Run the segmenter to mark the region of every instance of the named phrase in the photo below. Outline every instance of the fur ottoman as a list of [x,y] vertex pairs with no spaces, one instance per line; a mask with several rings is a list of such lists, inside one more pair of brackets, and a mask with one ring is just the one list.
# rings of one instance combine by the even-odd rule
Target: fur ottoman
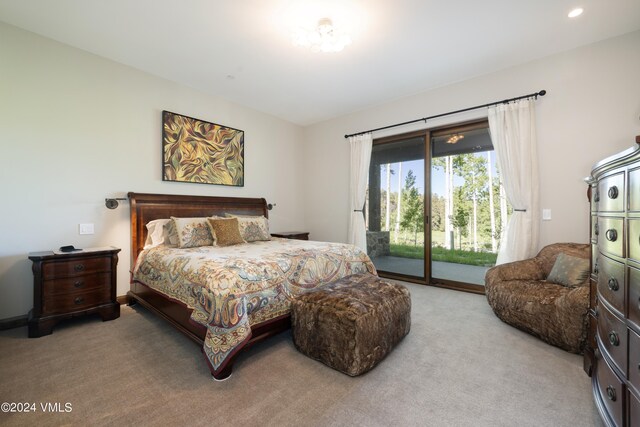
[[294,299],[292,306],[292,331],[294,344],[300,352],[350,376],[357,376],[370,370],[383,359],[410,330],[411,301],[409,291],[403,286],[382,281],[379,277],[368,274],[355,274],[341,279],[328,285],[303,294]]

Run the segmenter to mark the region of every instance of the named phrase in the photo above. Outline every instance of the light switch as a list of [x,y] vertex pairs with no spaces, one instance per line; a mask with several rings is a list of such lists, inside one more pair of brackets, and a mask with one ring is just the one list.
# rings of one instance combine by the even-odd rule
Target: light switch
[[79,234],[84,235],[90,234],[94,234],[94,224],[92,223],[88,223],[84,224],[79,224]]
[[542,214],[542,219],[547,221],[552,219],[551,214],[551,209],[543,209]]

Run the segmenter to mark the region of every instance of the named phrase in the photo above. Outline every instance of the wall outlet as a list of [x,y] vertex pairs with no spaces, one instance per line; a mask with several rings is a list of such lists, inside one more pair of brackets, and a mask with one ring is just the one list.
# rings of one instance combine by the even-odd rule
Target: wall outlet
[[79,224],[79,234],[82,235],[94,234],[94,224],[92,223],[88,223],[86,224]]
[[547,221],[552,219],[551,214],[551,209],[543,209],[542,212],[542,219]]

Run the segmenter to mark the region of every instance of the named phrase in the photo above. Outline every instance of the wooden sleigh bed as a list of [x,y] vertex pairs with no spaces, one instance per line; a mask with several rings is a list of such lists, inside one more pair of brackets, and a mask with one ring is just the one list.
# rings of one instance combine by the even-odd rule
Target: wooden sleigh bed
[[[207,328],[190,320],[192,310],[178,301],[173,300],[143,284],[133,280],[133,271],[138,256],[144,247],[147,235],[146,223],[156,219],[175,217],[203,217],[215,215],[222,216],[226,213],[245,215],[268,216],[267,204],[264,198],[244,198],[146,194],[129,192],[128,196],[130,201],[131,223],[131,269],[132,277],[130,290],[128,294],[130,304],[138,303],[166,320],[177,329],[202,347]],[[240,350],[244,351],[254,344],[290,328],[290,314],[251,326],[251,338]],[[229,357],[223,369],[216,374],[210,364],[209,367],[215,379],[221,380],[227,378],[232,372],[234,362],[239,352]]]

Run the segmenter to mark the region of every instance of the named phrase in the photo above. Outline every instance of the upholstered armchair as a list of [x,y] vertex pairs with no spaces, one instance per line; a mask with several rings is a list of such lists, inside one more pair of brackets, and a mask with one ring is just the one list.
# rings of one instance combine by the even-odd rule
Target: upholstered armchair
[[[487,271],[485,278],[486,297],[494,312],[502,321],[540,338],[548,343],[574,353],[581,353],[584,348],[587,332],[587,312],[589,304],[589,272],[590,244],[558,243],[544,247],[535,258],[495,266]],[[551,279],[557,281],[558,273],[573,275],[569,281],[574,283],[558,284],[547,280],[553,271]],[[567,268],[563,260],[574,260],[572,268]],[[556,267],[556,260],[560,254],[564,254]]]

